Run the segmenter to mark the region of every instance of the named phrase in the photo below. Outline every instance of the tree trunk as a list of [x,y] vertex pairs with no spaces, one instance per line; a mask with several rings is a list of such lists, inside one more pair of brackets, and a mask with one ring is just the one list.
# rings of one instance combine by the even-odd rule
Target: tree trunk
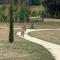
[[9,12],[10,14],[10,27],[9,31],[10,29],[9,34],[9,42],[12,43],[14,42],[14,38],[13,31],[13,13],[12,4],[12,0],[9,0],[10,6]]

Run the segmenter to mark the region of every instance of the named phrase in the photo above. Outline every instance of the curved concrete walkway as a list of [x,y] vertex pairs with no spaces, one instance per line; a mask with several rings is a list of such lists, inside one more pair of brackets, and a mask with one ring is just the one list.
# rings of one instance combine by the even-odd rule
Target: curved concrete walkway
[[[60,29],[27,29],[26,33],[25,34],[24,39],[28,40],[41,45],[48,49],[53,55],[54,56],[56,60],[60,60],[60,45],[55,44],[48,42],[42,40],[34,37],[29,36],[28,33],[34,31],[35,31],[48,30],[60,30]],[[20,32],[19,32],[16,34],[20,37],[21,37]],[[23,37],[22,36],[22,38],[23,38]]]

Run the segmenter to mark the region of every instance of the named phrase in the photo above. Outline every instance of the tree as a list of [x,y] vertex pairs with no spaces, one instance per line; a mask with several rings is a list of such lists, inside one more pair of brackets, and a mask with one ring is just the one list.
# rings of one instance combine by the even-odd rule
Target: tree
[[18,15],[19,17],[20,22],[24,22],[24,21],[28,22],[29,20],[29,11],[30,13],[29,8],[29,4],[28,6],[29,2],[28,1],[30,0],[21,0],[20,6],[20,10]]
[[10,5],[9,9],[10,17],[10,26],[9,37],[9,42],[12,43],[14,42],[14,38],[13,31],[13,9],[12,4],[13,6],[13,0],[9,0],[9,5]]
[[44,5],[46,8],[47,6],[48,12],[49,12],[51,16],[58,18],[60,18],[60,0],[44,0],[43,6]]

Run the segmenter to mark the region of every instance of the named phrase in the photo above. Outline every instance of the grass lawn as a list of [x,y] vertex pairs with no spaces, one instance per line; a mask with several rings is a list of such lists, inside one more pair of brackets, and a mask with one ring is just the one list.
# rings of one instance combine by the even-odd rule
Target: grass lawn
[[28,41],[21,38],[17,36],[16,37],[16,33],[20,30],[14,30],[14,36],[15,40],[14,43],[9,43],[8,41],[8,37],[9,33],[8,35],[9,30],[7,29],[1,29],[0,27],[0,60],[55,60],[52,55],[48,50],[47,52],[47,49],[42,46],[39,45]]
[[33,32],[29,33],[30,35],[43,40],[57,44],[60,44],[60,30],[49,30],[47,31],[41,31]]

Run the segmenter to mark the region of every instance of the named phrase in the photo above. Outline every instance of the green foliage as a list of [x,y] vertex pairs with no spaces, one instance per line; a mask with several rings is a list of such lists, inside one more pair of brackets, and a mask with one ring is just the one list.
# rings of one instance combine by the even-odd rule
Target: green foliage
[[13,14],[14,22],[17,22],[18,18],[18,13],[17,6],[14,6],[13,10]]
[[22,1],[22,4],[20,6],[20,10],[18,14],[20,22],[25,22],[23,21],[29,22],[29,17],[30,13],[29,8],[27,1],[28,0]]
[[50,12],[51,17],[53,17],[60,18],[60,0],[44,0],[43,6],[44,5],[46,7],[47,7],[49,14]]
[[3,22],[7,22],[8,17],[9,13],[8,8],[7,6],[1,6],[0,9],[0,21]]
[[34,10],[31,12],[31,16],[35,17],[36,15],[37,17],[39,12]]
[[42,9],[39,11],[40,18],[41,16],[42,18],[46,17],[47,12],[48,13],[46,8]]
[[20,22],[23,22],[25,19],[26,10],[24,8],[21,8],[20,12],[19,10],[19,18]]

